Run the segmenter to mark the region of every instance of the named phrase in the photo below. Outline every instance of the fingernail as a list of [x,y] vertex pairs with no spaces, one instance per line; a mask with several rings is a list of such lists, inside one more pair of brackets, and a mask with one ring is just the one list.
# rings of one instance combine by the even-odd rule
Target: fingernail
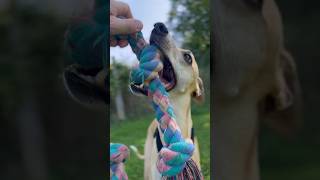
[[135,20],[136,26],[136,31],[140,31],[142,29],[143,25],[141,21],[137,20]]

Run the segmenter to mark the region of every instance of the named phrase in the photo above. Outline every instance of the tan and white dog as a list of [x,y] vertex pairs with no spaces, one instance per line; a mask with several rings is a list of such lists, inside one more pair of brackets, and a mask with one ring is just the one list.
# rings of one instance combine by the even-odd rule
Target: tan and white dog
[[[198,101],[203,101],[203,84],[201,79],[199,76],[199,72],[197,64],[191,51],[177,48],[173,40],[168,33],[168,31],[164,24],[160,23],[156,23],[151,35],[150,43],[157,46],[162,51],[162,59],[164,66],[163,70],[159,74],[160,79],[164,83],[166,88],[169,93],[169,98],[176,115],[176,121],[180,128],[184,138],[191,138],[195,145],[195,151],[192,158],[200,168],[200,158],[198,142],[196,137],[194,137],[193,130],[193,124],[191,114],[191,100],[193,96]],[[144,149],[144,155],[141,155],[134,146],[130,146],[136,153],[140,159],[144,159],[144,180],[157,180],[162,178],[156,167],[156,164],[158,156],[158,150],[162,143],[159,134],[160,130],[157,130],[158,127],[157,120],[153,120],[148,129]],[[143,90],[138,87],[130,87],[135,92],[146,94]]]

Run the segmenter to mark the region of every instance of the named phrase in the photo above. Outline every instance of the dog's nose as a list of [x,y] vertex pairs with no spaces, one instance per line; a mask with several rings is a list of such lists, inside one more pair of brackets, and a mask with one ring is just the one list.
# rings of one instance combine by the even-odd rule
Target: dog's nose
[[161,35],[167,35],[168,33],[168,29],[167,28],[164,24],[159,22],[159,23],[154,24],[154,28],[155,32]]

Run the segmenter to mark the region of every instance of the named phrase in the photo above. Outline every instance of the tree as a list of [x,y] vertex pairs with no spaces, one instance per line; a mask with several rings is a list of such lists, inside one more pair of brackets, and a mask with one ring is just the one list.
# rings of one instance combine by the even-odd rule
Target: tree
[[180,36],[184,38],[183,45],[184,47],[192,50],[198,61],[199,66],[204,67],[208,67],[209,63],[210,63],[209,59],[210,55],[210,23],[209,4],[209,0],[201,0],[197,1],[191,0],[172,0],[172,6],[169,15],[169,24],[172,29]]
[[111,93],[110,91],[111,97],[114,97],[114,101],[116,110],[117,112],[117,117],[120,119],[118,120],[122,120],[126,119],[126,115],[125,111],[124,100],[122,91],[123,87],[122,88],[123,84],[128,84],[128,78],[129,70],[126,66],[116,62],[114,58],[113,56],[112,60],[111,77],[110,81],[111,87]]

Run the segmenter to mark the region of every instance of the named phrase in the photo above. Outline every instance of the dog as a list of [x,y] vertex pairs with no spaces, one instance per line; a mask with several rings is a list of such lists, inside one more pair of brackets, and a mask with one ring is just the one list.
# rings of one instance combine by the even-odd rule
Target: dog
[[224,180],[260,180],[258,155],[259,127],[262,122],[268,125],[278,132],[287,136],[294,133],[300,127],[300,88],[294,60],[284,46],[282,21],[280,12],[274,0],[214,0],[212,4],[213,36],[212,54],[213,60],[213,113],[214,117],[213,126],[213,136],[214,150],[213,159],[215,179]]
[[[156,23],[150,37],[150,44],[157,46],[161,52],[161,57],[164,67],[162,71],[159,74],[160,79],[169,93],[169,98],[176,115],[176,120],[179,127],[184,138],[188,138],[193,140],[195,146],[195,150],[192,158],[200,169],[200,157],[198,141],[194,134],[193,125],[191,114],[191,101],[192,97],[198,102],[203,102],[204,92],[202,79],[199,76],[199,72],[196,60],[191,51],[183,49],[177,48],[174,41],[171,36],[170,36],[166,27],[163,23]],[[147,135],[144,148],[144,155],[140,154],[135,146],[130,146],[140,159],[144,159],[144,180],[158,180],[162,178],[156,167],[157,157],[158,159],[158,153],[162,146],[161,133],[160,128],[159,130],[157,121],[155,118],[150,125],[147,131]],[[142,94],[146,95],[147,93],[141,88],[134,86],[130,87],[134,93]]]

